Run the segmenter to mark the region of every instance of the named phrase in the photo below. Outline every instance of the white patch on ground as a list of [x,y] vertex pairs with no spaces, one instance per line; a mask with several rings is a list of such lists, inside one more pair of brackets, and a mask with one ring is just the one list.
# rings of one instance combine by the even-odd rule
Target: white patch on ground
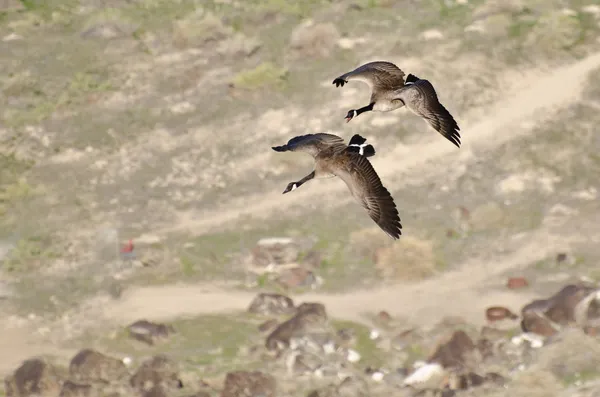
[[477,32],[482,33],[486,31],[486,29],[484,21],[480,20],[478,20],[467,26],[464,29],[465,32]]
[[194,105],[187,101],[182,101],[171,106],[170,109],[173,113],[180,114],[190,113],[196,109],[195,105]]
[[589,187],[588,189],[579,191],[574,193],[573,192],[573,197],[584,200],[595,200],[598,196],[598,192],[596,188],[594,187]]
[[444,38],[444,36],[442,32],[436,29],[431,29],[425,31],[421,33],[421,37],[426,40],[439,40]]
[[344,49],[350,49],[354,48],[357,44],[363,44],[367,42],[367,39],[363,37],[353,38],[349,38],[345,37],[347,38],[342,38],[338,40],[338,46]]
[[597,16],[600,15],[600,5],[592,4],[584,6],[581,10],[584,11],[582,12],[593,14]]
[[48,159],[48,163],[60,164],[64,164],[76,162],[87,156],[87,151],[78,150],[73,148],[68,148]]
[[498,193],[503,194],[520,193],[526,190],[540,189],[546,193],[550,193],[554,192],[554,185],[561,181],[560,177],[553,175],[537,173],[532,171],[529,171],[521,174],[514,174],[509,176],[498,183],[497,188]]

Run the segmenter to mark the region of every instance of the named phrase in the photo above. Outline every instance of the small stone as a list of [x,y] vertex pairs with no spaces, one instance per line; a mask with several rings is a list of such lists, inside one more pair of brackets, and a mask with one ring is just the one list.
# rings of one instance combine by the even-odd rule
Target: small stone
[[301,267],[296,267],[284,270],[280,276],[278,277],[277,282],[285,288],[293,288],[316,285],[317,281],[315,274],[311,271]]
[[361,355],[357,352],[351,349],[348,349],[346,357],[347,361],[354,363],[359,361],[361,359]]
[[508,279],[507,283],[507,287],[510,289],[518,289],[526,287],[529,285],[528,281],[523,277],[512,277]]
[[378,330],[374,329],[373,328],[370,332],[369,337],[371,340],[375,340],[379,338],[380,336],[380,334]]
[[145,320],[138,320],[127,327],[130,336],[139,341],[152,345],[158,340],[167,338],[171,334],[175,332],[175,329],[170,325],[155,323]]
[[500,306],[494,306],[486,309],[486,317],[488,321],[492,322],[501,321],[499,320],[509,319],[514,320],[518,318],[518,316],[510,311],[508,308]]
[[476,346],[471,338],[462,330],[459,330],[454,332],[448,341],[440,345],[429,359],[428,361],[439,363],[443,368],[465,367],[467,363],[469,363]]
[[293,263],[298,259],[300,246],[291,238],[265,238],[258,241],[251,253],[251,260],[253,265],[265,267],[272,264],[275,265],[280,265]]
[[278,321],[274,319],[270,319],[260,324],[258,328],[260,332],[267,332],[273,329],[278,325]]
[[156,355],[144,361],[130,379],[130,383],[133,388],[139,391],[146,391],[151,388],[158,387],[174,390],[183,388],[183,383],[179,377],[178,366],[174,361],[163,355]]

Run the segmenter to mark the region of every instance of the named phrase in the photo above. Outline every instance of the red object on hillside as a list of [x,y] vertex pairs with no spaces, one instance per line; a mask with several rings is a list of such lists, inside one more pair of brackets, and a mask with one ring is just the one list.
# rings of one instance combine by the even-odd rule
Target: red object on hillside
[[523,277],[512,277],[508,279],[507,283],[507,287],[510,289],[517,289],[527,287],[529,284],[527,280]]
[[134,249],[134,245],[131,239],[130,239],[127,244],[122,247],[121,249],[121,253],[129,253],[133,252]]
[[127,260],[131,260],[135,259],[136,256],[134,250],[134,245],[131,239],[130,239],[127,244],[124,245],[120,250],[120,254],[122,259]]

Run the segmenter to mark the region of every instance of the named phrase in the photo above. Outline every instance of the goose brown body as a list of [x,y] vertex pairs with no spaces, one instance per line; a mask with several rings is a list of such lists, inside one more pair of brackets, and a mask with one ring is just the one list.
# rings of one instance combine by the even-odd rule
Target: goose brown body
[[332,83],[339,87],[352,80],[362,81],[371,87],[371,95],[369,104],[359,109],[351,109],[346,116],[347,121],[365,112],[372,111],[385,112],[395,110],[405,106],[411,111],[422,118],[433,128],[456,146],[460,148],[460,128],[450,112],[439,102],[437,94],[432,84],[427,80],[421,79],[412,74],[405,75],[403,71],[391,62],[383,61],[376,61],[367,63],[334,79]]
[[[358,135],[354,135],[347,146],[343,139],[333,134],[319,133],[294,137],[285,145],[273,147],[274,151],[301,151],[311,154],[315,160],[314,170],[304,178],[299,181],[289,183],[284,194],[294,190],[310,179],[337,176],[344,181],[356,201],[366,210],[373,221],[387,234],[394,239],[398,239],[401,234],[401,225],[399,215],[392,196],[382,183],[368,158],[376,153],[371,145],[363,144],[367,140]],[[354,150],[357,141],[365,149],[364,153]]]

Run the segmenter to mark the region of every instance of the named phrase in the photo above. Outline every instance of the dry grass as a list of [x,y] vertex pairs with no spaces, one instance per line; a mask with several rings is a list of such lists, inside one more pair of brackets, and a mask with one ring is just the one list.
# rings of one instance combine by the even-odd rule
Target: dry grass
[[560,340],[555,343],[549,345],[539,351],[538,365],[545,370],[552,373],[559,379],[566,383],[571,383],[577,379],[598,377],[600,366],[600,345],[596,339],[585,334],[579,329],[567,329],[560,336]]
[[316,23],[311,20],[307,20],[296,27],[292,32],[290,39],[290,48],[296,52],[300,56],[306,56],[321,57],[329,55],[336,45],[340,37],[340,33],[334,24],[330,23]]
[[235,87],[250,90],[257,89],[265,87],[280,88],[285,85],[285,79],[288,71],[284,68],[279,67],[270,62],[265,62],[252,69],[241,72],[234,77],[232,82]]
[[402,236],[398,242],[390,246],[384,247],[377,251],[376,256],[376,267],[385,280],[407,281],[426,279],[435,273],[435,258],[432,241],[426,240],[422,240],[416,237],[410,236]]
[[420,239],[416,237],[404,235],[397,242],[387,238],[382,238],[382,231],[377,227],[371,227],[352,232],[349,241],[351,252],[357,256],[372,261],[381,277],[387,280],[403,281],[420,280],[432,276],[435,272],[436,260],[432,241]]
[[209,41],[216,41],[229,36],[233,33],[232,29],[224,24],[219,17],[212,13],[202,9],[198,9],[183,19],[174,22],[173,31],[173,41],[176,46],[180,48],[190,47],[195,45],[199,45]]

